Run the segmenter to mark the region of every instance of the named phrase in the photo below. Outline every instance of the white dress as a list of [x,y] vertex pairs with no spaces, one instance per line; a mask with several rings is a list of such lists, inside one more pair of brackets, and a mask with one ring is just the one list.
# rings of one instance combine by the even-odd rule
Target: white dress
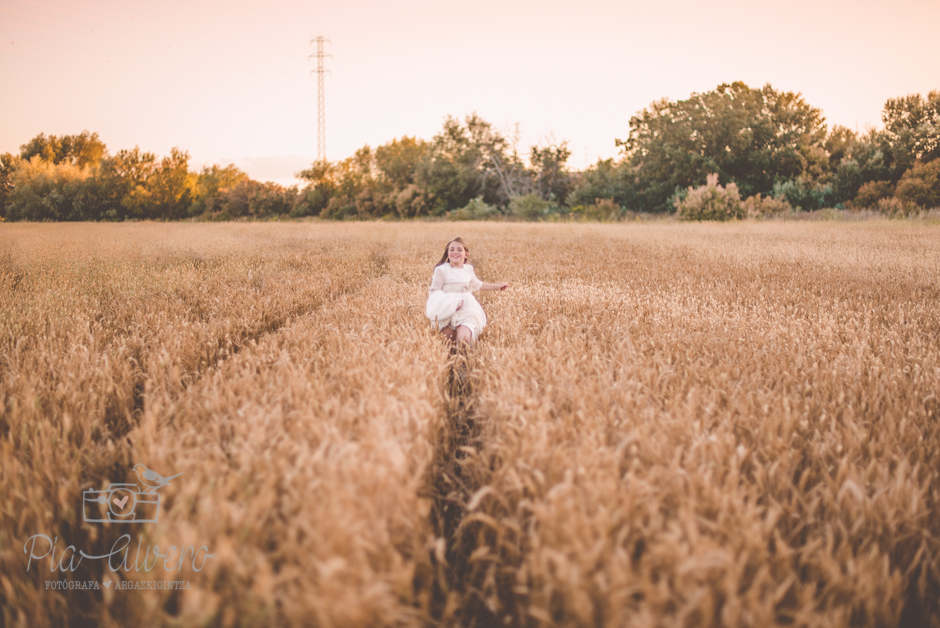
[[[475,341],[486,324],[486,316],[481,306],[471,292],[481,289],[483,283],[476,276],[472,266],[466,263],[460,268],[455,268],[446,262],[435,268],[429,290],[429,296],[426,308],[426,315],[439,330],[448,327],[455,328],[462,325],[471,330],[473,338]],[[460,310],[455,309],[462,303]]]

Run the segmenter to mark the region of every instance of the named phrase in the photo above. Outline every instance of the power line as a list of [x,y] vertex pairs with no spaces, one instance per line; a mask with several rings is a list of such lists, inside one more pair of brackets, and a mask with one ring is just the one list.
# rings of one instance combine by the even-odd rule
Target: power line
[[324,74],[330,71],[324,68],[324,58],[333,56],[324,53],[324,43],[331,41],[319,35],[316,39],[310,41],[310,43],[317,42],[317,54],[308,56],[308,58],[317,58],[317,69],[310,72],[312,73],[317,72],[317,91],[318,95],[317,112],[317,157],[318,161],[326,161],[325,122],[325,101]]

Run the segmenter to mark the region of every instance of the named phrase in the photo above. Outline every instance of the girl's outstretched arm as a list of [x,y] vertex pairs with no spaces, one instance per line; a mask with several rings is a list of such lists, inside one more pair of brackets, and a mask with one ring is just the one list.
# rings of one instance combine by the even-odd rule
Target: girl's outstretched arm
[[509,284],[507,283],[489,283],[483,282],[479,290],[504,290],[508,288]]

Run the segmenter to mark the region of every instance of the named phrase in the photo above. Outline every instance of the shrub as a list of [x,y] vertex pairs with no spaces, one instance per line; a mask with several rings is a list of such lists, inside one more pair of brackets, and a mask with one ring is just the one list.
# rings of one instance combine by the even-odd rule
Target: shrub
[[880,200],[893,196],[894,190],[894,186],[888,181],[868,181],[860,187],[854,199],[847,204],[852,209],[873,208],[877,206]]
[[919,213],[921,209],[917,204],[902,199],[897,197],[881,198],[877,203],[875,208],[884,215],[891,217],[907,217]]
[[572,208],[579,206],[583,208],[597,203],[597,199],[609,199],[621,206],[628,206],[632,207],[636,205],[636,193],[633,173],[629,162],[615,163],[613,159],[598,160],[597,164],[580,173],[572,174],[572,182],[573,188],[564,201]]
[[449,217],[454,220],[485,220],[498,214],[498,210],[494,207],[484,202],[482,196],[478,196],[470,201],[467,205],[449,214]]
[[720,221],[743,218],[745,213],[736,184],[732,182],[725,187],[718,185],[718,174],[708,174],[706,180],[706,184],[694,189],[690,187],[684,197],[677,197],[674,203],[677,209],[677,216],[683,220],[716,220]]
[[612,199],[596,199],[595,203],[585,206],[580,205],[572,208],[572,216],[578,219],[590,221],[599,221],[606,222],[618,220],[623,214],[623,208]]
[[832,185],[823,185],[817,182],[810,182],[800,177],[786,181],[774,183],[772,195],[775,199],[785,200],[791,206],[803,211],[813,211],[827,207],[836,206]]
[[535,220],[546,216],[551,208],[551,203],[537,194],[528,194],[511,197],[509,204],[509,213],[513,216],[527,220]]
[[310,216],[319,216],[327,207],[332,197],[334,190],[328,185],[310,185],[298,193],[297,199],[291,211],[290,216],[296,218]]
[[895,197],[907,203],[913,203],[925,209],[940,207],[940,159],[925,164],[917,163],[905,173],[896,188]]
[[329,201],[325,209],[320,214],[321,218],[336,220],[345,220],[355,218],[356,214],[356,206],[351,202],[347,196],[343,195],[341,196],[333,196]]
[[391,203],[400,218],[413,218],[420,215],[428,215],[430,204],[428,197],[425,191],[415,184],[409,184],[399,191],[393,193]]
[[219,189],[215,194],[203,200],[204,217],[217,220],[229,220],[239,218],[262,218],[292,214],[292,210],[302,205],[295,187],[287,188],[271,182],[263,183],[245,178],[230,189]]
[[763,218],[788,214],[792,211],[792,207],[784,200],[780,199],[776,199],[770,196],[762,197],[758,194],[746,199],[743,203],[744,212],[747,217],[756,218]]

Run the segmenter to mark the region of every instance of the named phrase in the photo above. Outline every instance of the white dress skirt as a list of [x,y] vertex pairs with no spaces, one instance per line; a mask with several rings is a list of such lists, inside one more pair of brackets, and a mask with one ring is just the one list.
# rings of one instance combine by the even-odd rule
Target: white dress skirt
[[472,336],[475,341],[486,324],[486,316],[481,306],[472,293],[480,289],[483,284],[476,276],[472,266],[466,263],[460,268],[455,268],[447,262],[434,268],[426,309],[426,315],[439,330],[449,327],[455,329],[459,326],[465,326],[472,332]]

